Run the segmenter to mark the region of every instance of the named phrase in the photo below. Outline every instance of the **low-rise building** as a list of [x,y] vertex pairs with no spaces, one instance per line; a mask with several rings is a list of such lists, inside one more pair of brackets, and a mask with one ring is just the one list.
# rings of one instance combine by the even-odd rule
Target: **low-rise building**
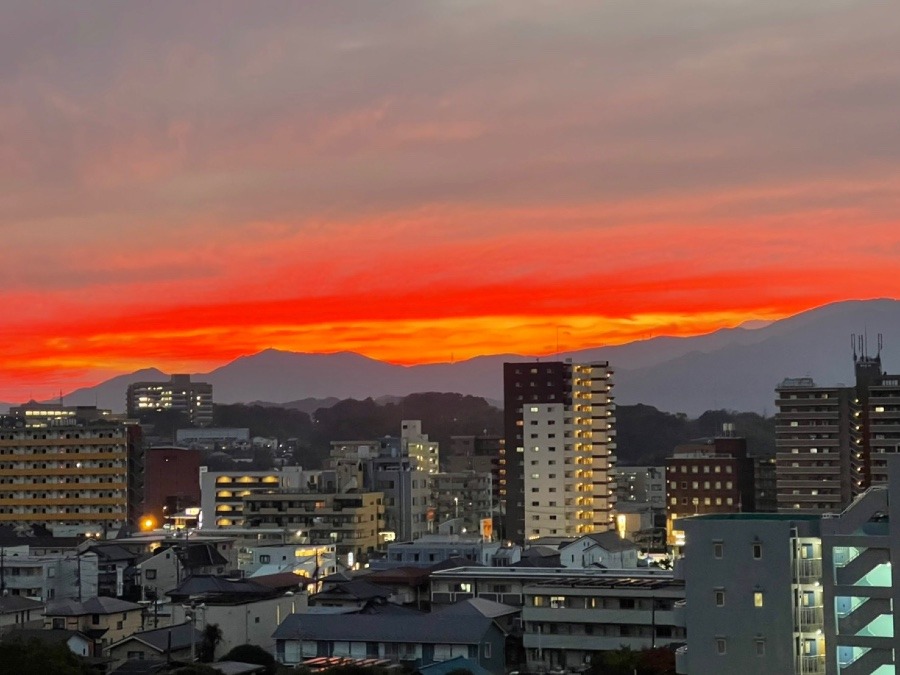
[[90,637],[102,649],[131,635],[141,629],[143,607],[139,604],[108,597],[94,597],[83,602],[71,601],[55,601],[47,604],[45,610],[44,627],[48,628],[78,631]]
[[431,566],[456,558],[464,558],[483,565],[492,565],[493,558],[503,549],[501,542],[486,542],[483,537],[476,535],[427,535],[413,541],[389,543],[385,561],[378,561],[381,566]]
[[232,579],[210,576],[192,576],[168,594],[172,601],[166,613],[170,625],[178,625],[189,621],[201,631],[208,625],[218,625],[222,632],[222,639],[216,650],[217,655],[224,654],[240,644],[255,644],[274,654],[275,645],[271,630],[291,614],[304,611],[308,604],[307,593],[294,591],[283,592],[276,587],[264,584],[261,579],[252,580]]
[[0,635],[11,629],[33,628],[38,629],[43,628],[43,622],[45,603],[40,601],[18,596],[0,596]]
[[186,623],[138,632],[115,643],[106,648],[105,655],[113,661],[111,668],[113,669],[128,660],[150,661],[154,660],[161,661],[171,660],[182,661],[191,661],[203,639],[203,633],[188,622]]
[[301,467],[285,467],[281,470],[263,471],[233,471],[211,472],[205,467],[200,467],[201,510],[200,515],[200,528],[207,529],[244,525],[244,499],[252,495],[273,493],[282,490],[291,490],[298,491],[304,488],[306,483],[306,476]]
[[683,600],[685,595],[684,583],[673,579],[671,575],[620,575],[595,576],[583,575],[548,579],[524,587],[525,602],[522,611],[527,666],[530,671],[579,668],[590,664],[591,658],[600,652],[625,648],[637,650],[684,642],[684,628],[676,624],[674,609],[676,602]]
[[430,475],[431,489],[431,502],[434,509],[434,516],[438,525],[450,521],[454,521],[456,533],[482,533],[482,521],[489,520],[493,529],[493,494],[492,477],[490,473],[480,473],[472,471],[461,471],[457,472],[443,472]]
[[492,673],[505,673],[505,633],[492,618],[484,616],[444,616],[441,612],[423,613],[409,611],[388,616],[377,614],[292,614],[279,625],[273,636],[276,643],[276,659],[286,665],[294,665],[309,657],[377,658],[417,666],[463,657],[471,659]]
[[311,578],[323,578],[337,572],[337,560],[336,547],[332,544],[276,544],[272,543],[243,547],[242,554],[246,556],[246,560],[241,566],[241,570],[248,577],[290,572]]
[[616,467],[616,481],[617,505],[628,504],[644,504],[656,509],[665,510],[666,483],[664,466],[624,466],[619,463]]
[[611,569],[633,569],[637,567],[637,546],[632,542],[619,536],[617,531],[607,531],[606,532],[589,534],[581,537],[571,543],[559,546],[560,563],[563,567],[578,568],[601,567]]
[[245,497],[244,515],[249,525],[264,528],[281,528],[297,533],[311,544],[334,544],[342,564],[350,567],[367,558],[382,546],[380,534],[384,528],[383,511],[383,494],[379,492],[348,492],[338,493],[281,491],[268,494],[255,494]]
[[29,546],[24,544],[20,546],[0,548],[0,584],[8,595],[39,599],[45,602],[55,600],[76,599],[80,597],[90,597],[98,594],[98,556],[94,553],[77,554],[73,553],[42,555],[38,556],[31,553]]
[[220,575],[232,569],[228,561],[217,548],[216,542],[168,542],[160,546],[147,558],[136,565],[137,577],[141,585],[143,598],[154,600],[162,597],[169,591],[175,588],[185,579],[192,575]]

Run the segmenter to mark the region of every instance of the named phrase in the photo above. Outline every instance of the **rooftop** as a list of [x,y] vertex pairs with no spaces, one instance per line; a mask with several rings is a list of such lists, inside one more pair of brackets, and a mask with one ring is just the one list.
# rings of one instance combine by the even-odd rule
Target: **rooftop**
[[202,632],[188,623],[156,629],[136,633],[116,643],[112,647],[120,645],[129,641],[136,640],[148,646],[158,652],[163,653],[168,650],[180,650],[189,648],[192,642],[192,637],[195,645],[199,644],[202,640]]
[[274,639],[290,640],[329,641],[335,640],[365,642],[410,643],[479,644],[493,624],[493,619],[481,616],[442,616],[442,611],[430,614],[420,613],[392,616],[387,622],[382,615],[352,614],[328,615],[291,614],[281,623],[273,634]]
[[684,521],[693,520],[724,520],[733,521],[737,520],[746,521],[816,521],[821,519],[821,515],[817,514],[789,513],[712,513],[685,517]]
[[142,609],[141,605],[110,597],[103,596],[91,598],[83,602],[78,602],[70,600],[48,602],[45,611],[46,616],[81,616],[93,614],[105,615]]

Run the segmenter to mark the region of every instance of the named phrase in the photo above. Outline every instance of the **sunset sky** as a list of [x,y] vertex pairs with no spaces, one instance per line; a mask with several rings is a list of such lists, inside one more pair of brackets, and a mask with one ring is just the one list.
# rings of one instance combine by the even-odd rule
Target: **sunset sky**
[[900,8],[897,3],[841,0],[505,0],[330,0],[326,2],[23,2],[6,2],[0,10],[0,401],[42,398],[149,365],[176,372],[201,372],[267,347],[314,352],[350,350],[397,363],[434,362],[500,352],[539,354],[574,349],[662,335],[691,335],[756,319],[773,319],[843,298],[900,297]]

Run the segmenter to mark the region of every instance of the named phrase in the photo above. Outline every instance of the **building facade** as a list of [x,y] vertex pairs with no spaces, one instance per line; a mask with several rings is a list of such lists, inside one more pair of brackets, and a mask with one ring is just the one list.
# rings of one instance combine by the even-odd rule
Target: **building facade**
[[505,511],[507,478],[505,440],[502,436],[493,435],[452,436],[449,452],[443,455],[443,470],[452,473],[466,471],[473,471],[477,473],[491,473],[494,509],[500,517]]
[[864,467],[858,404],[853,387],[820,387],[810,378],[785,379],[777,389],[776,436],[776,473],[778,510],[784,512],[815,513],[840,512],[862,490]]
[[203,466],[199,473],[201,498],[200,527],[204,529],[223,527],[242,526],[244,519],[244,499],[251,495],[272,493],[282,490],[299,490],[306,487],[306,476],[301,467],[285,467],[281,470],[263,471],[239,471],[209,472]]
[[679,520],[689,516],[711,513],[753,512],[755,492],[753,460],[747,456],[746,439],[730,436],[719,436],[714,438],[702,439],[679,445],[666,463],[667,497],[667,520],[668,542],[670,546],[680,546],[682,539]]
[[143,482],[143,453],[141,428],[136,424],[103,420],[82,422],[77,418],[64,418],[43,427],[27,427],[20,417],[2,417],[0,421],[0,524],[40,524],[60,535],[91,534],[104,533],[108,536],[136,526],[141,513]]
[[192,425],[204,427],[211,425],[213,420],[213,389],[211,384],[191,381],[190,375],[182,374],[174,374],[168,382],[137,382],[128,386],[126,397],[126,409],[129,417],[138,418],[148,413],[164,411],[181,412]]
[[200,450],[178,447],[152,447],[145,451],[144,501],[143,516],[151,516],[161,525],[167,518],[190,507],[199,507],[201,498],[200,475]]
[[576,576],[545,580],[526,586],[524,590],[525,600],[522,611],[523,637],[528,671],[542,672],[564,669],[574,670],[590,665],[592,657],[606,651],[628,648],[638,650],[665,646],[685,641],[684,628],[676,623],[674,610],[676,603],[683,600],[685,595],[684,583],[669,576],[633,575]]
[[505,536],[518,542],[548,534],[583,534],[613,528],[616,501],[615,464],[615,408],[612,395],[612,372],[607,362],[577,364],[568,362],[504,363],[504,417],[508,472]]
[[372,553],[382,548],[383,541],[384,519],[383,492],[355,492],[333,493],[311,492],[281,492],[266,494],[252,494],[244,498],[244,519],[251,527],[280,528],[312,544],[334,544],[342,565],[353,567],[355,563],[367,560]]
[[491,474],[469,471],[436,473],[430,476],[431,494],[430,502],[434,509],[435,522],[439,525],[448,521],[456,521],[455,533],[480,533],[483,520],[493,521],[493,487]]
[[666,479],[664,466],[628,466],[616,465],[616,482],[617,504],[629,504],[646,505],[653,509],[666,510]]
[[676,609],[686,630],[687,646],[676,653],[677,672],[681,674],[736,673],[751,675],[825,673],[824,594],[822,583],[822,546],[818,516],[805,514],[709,514],[684,519],[685,553],[677,574],[685,580],[686,604]]
[[826,668],[827,675],[868,675],[872,673],[895,672],[897,664],[895,636],[900,635],[900,613],[893,611],[900,601],[900,582],[892,562],[900,559],[900,458],[892,457],[886,462],[890,466],[888,484],[872,487],[839,516],[822,519],[823,563],[824,567]]
[[420,470],[428,474],[440,472],[440,450],[438,442],[429,440],[428,435],[422,432],[422,423],[418,420],[402,420],[401,425],[401,446],[402,454],[415,460]]

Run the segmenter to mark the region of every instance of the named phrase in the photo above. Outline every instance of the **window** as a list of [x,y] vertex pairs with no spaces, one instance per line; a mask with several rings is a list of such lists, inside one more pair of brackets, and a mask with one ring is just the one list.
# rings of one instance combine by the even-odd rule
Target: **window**
[[127,651],[127,658],[130,660],[144,660],[145,656],[144,652],[140,651]]
[[720,542],[718,543],[714,543],[714,557],[718,559],[723,558],[724,552],[724,544]]
[[725,594],[724,590],[716,590],[715,593],[715,603],[717,607],[723,607],[725,603]]
[[753,558],[758,560],[762,558],[762,545],[758,543],[754,543],[752,546],[752,550]]
[[765,655],[765,639],[756,639],[755,642],[755,651],[756,655],[761,657]]
[[758,608],[763,607],[764,603],[763,593],[759,591],[753,593],[754,607]]
[[716,651],[718,655],[722,655],[726,654],[726,650],[727,646],[725,638],[716,638]]
[[263,564],[267,564],[271,562],[271,558],[269,554],[261,554],[260,557],[260,563]]
[[550,608],[566,608],[566,598],[563,596],[550,596]]
[[151,580],[155,580],[157,577],[157,570],[153,569],[149,569],[145,571],[145,579],[149,581]]
[[98,614],[93,614],[92,617],[92,624],[95,625],[99,625],[100,621],[100,615]]
[[490,659],[491,657],[491,643],[487,642],[484,645],[484,658],[486,659]]

